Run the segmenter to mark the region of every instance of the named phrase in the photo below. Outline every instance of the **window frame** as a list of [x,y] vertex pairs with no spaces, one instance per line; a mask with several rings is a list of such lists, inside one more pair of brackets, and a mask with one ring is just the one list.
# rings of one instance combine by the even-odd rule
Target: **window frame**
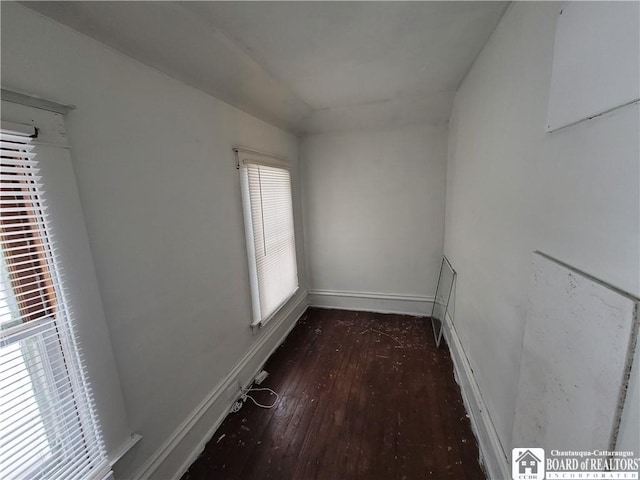
[[38,128],[38,138],[34,141],[41,154],[40,173],[45,179],[47,216],[51,221],[49,234],[55,238],[55,256],[65,268],[62,273],[65,283],[64,290],[67,303],[73,306],[74,332],[82,349],[84,364],[92,391],[95,407],[94,415],[101,427],[109,462],[112,466],[143,438],[130,429],[120,382],[103,307],[78,188],[72,153],[67,136],[67,115],[75,108],[32,97],[3,90],[2,109],[2,121]]
[[[298,292],[300,287],[300,278],[297,258],[296,231],[296,225],[293,204],[293,179],[291,165],[287,158],[243,147],[237,146],[232,149],[236,160],[236,167],[239,172],[246,243],[252,306],[252,318],[250,326],[253,328],[263,326],[276,317]],[[252,165],[263,166],[287,171],[289,176],[289,193],[291,200],[291,211],[293,243],[294,250],[293,255],[293,261],[295,277],[295,287],[268,316],[262,318],[260,300],[259,279],[253,228],[253,221],[247,168]]]
[[[27,394],[27,398],[32,398],[38,408],[31,410],[23,405],[8,418],[12,423],[19,419],[19,425],[11,433],[23,432],[12,438],[20,443],[43,440],[30,427],[23,431],[23,427],[33,423],[24,417],[37,418],[41,426],[46,448],[31,456],[20,453],[18,457],[10,455],[7,459],[23,462],[18,466],[8,465],[12,475],[21,478],[48,478],[53,471],[56,476],[70,467],[64,461],[72,458],[71,468],[83,467],[92,478],[102,478],[110,472],[95,406],[74,331],[73,316],[61,277],[62,261],[54,255],[53,226],[51,220],[45,220],[46,178],[41,182],[30,170],[30,165],[17,170],[4,173],[3,183],[12,186],[1,193],[10,206],[0,216],[0,238],[3,244],[2,263],[8,274],[3,280],[3,288],[18,311],[13,313],[20,322],[0,330],[0,346],[4,349],[16,345],[19,353],[16,357],[3,358],[2,363],[15,361],[25,372],[24,385],[13,387],[9,394],[18,393],[8,403]],[[22,125],[3,121],[2,126],[3,135],[16,135],[5,144],[14,157],[22,157],[20,143],[13,148],[12,140],[21,137],[33,139],[28,142],[30,148],[39,157],[38,162],[48,160],[40,154],[37,139],[38,129],[28,125],[22,126],[24,130],[34,130],[33,134],[14,130]],[[83,464],[82,458],[90,459]]]

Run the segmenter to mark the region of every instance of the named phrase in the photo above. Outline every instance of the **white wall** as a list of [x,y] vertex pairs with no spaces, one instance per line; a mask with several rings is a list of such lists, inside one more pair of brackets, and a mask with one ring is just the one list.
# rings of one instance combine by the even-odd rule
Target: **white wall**
[[[457,92],[449,128],[445,252],[458,272],[454,323],[504,450],[510,456],[511,438],[533,250],[539,250],[634,294],[639,295],[640,230],[639,163],[639,125],[637,104],[550,134],[544,133],[558,3],[515,2],[508,10]],[[637,425],[625,425],[623,429],[635,430],[636,453],[638,449]],[[637,418],[637,414],[627,412],[627,418]]]
[[310,289],[326,291],[425,296],[434,295],[442,255],[444,219],[444,194],[446,163],[446,128],[423,125],[414,125],[393,130],[351,132],[339,134],[324,134],[305,136],[301,144],[306,248]]
[[[295,218],[301,224],[297,185],[297,138],[48,20],[19,5],[2,2],[2,86],[77,107],[66,120],[78,188],[130,424],[144,438],[118,470],[120,478],[130,478],[275,323],[252,334],[250,293],[239,180],[231,149],[236,144],[289,157],[293,162]],[[302,231],[298,228],[298,256],[304,259]],[[298,266],[304,293],[304,263]]]

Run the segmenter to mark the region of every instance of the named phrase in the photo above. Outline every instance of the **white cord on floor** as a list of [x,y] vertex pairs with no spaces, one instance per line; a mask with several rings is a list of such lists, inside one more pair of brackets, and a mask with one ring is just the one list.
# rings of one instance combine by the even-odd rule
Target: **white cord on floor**
[[[247,398],[251,399],[255,405],[261,408],[270,409],[274,407],[278,401],[279,396],[276,392],[269,388],[253,388],[248,390],[242,398],[246,401],[246,397]],[[256,391],[268,391],[276,397],[274,401],[271,405],[265,405],[261,404],[248,394],[248,392],[254,392]]]
[[[248,398],[258,407],[266,409],[270,409],[274,407],[277,403],[279,399],[279,396],[276,392],[269,388],[250,388],[245,390],[238,401],[235,402],[231,408],[231,412],[235,413],[239,411],[242,407],[244,403]],[[248,393],[258,391],[268,391],[276,397],[274,401],[271,405],[265,405],[258,402]]]

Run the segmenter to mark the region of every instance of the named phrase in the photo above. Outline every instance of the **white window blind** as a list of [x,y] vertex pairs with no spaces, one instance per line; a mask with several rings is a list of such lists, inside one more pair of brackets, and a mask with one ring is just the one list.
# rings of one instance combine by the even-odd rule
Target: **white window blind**
[[253,296],[254,324],[266,322],[292,297],[298,286],[290,174],[288,169],[277,166],[258,163],[253,163],[246,159],[241,165],[243,197]]
[[81,355],[74,336],[70,309],[65,300],[64,286],[46,213],[46,204],[34,146],[28,133],[4,124],[0,132],[0,355],[0,479],[41,479],[45,480],[102,479],[111,475],[94,412],[91,390],[86,379]]

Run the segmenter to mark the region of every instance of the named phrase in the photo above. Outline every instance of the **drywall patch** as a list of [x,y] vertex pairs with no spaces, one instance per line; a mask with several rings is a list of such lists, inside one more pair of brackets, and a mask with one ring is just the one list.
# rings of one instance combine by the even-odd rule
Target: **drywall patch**
[[513,430],[513,445],[517,447],[539,447],[575,451],[614,450],[637,336],[638,320],[638,302],[637,298],[541,253],[537,252],[534,256],[529,312],[526,321],[515,418]]

